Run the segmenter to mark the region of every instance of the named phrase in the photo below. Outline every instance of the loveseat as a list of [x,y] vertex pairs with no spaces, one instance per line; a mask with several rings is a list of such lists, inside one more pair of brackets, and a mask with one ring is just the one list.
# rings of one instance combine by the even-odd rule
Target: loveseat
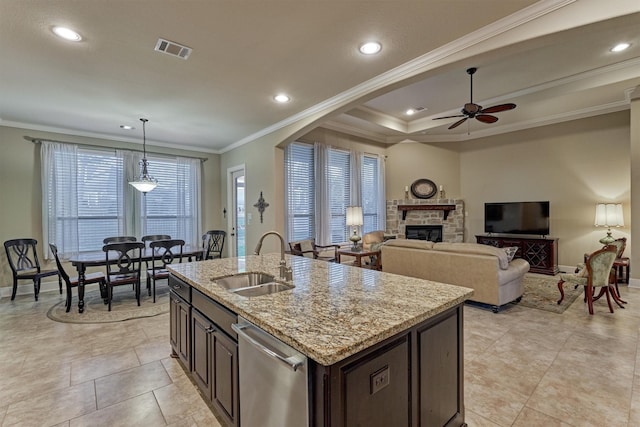
[[474,243],[436,243],[420,240],[397,239],[387,241],[382,247],[382,270],[386,272],[472,288],[474,293],[469,300],[489,305],[495,313],[504,304],[521,299],[524,290],[523,281],[524,276],[529,270],[529,263],[522,259],[509,259],[506,249]]

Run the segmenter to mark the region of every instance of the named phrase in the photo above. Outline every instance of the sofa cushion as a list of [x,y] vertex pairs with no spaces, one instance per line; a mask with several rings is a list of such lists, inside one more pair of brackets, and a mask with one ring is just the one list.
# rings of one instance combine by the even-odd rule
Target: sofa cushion
[[484,255],[497,257],[500,269],[505,270],[509,268],[509,260],[505,251],[501,248],[497,248],[492,246],[474,243],[454,243],[440,242],[433,245],[433,250],[451,252]]
[[385,246],[391,246],[404,247],[418,249],[432,249],[434,243],[430,241],[413,239],[392,239],[385,242]]

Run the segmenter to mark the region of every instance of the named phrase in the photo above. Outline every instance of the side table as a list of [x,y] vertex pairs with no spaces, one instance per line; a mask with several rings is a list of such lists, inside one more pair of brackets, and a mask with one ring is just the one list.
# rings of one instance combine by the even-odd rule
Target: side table
[[[381,250],[355,250],[355,251],[351,248],[347,248],[345,249],[339,249],[337,252],[337,262],[341,264],[341,256],[348,256],[355,257],[354,265],[358,267],[374,269],[379,271],[381,268]],[[362,265],[362,257],[370,257],[375,256],[375,264],[371,265]]]

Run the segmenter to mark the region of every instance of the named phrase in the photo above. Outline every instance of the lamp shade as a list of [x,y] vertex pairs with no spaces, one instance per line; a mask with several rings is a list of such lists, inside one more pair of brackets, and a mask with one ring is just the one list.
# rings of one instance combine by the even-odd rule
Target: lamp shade
[[358,226],[363,225],[363,214],[362,207],[355,206],[351,206],[346,208],[346,226]]
[[610,227],[620,227],[624,226],[623,211],[622,204],[607,204],[601,203],[596,205],[595,226]]

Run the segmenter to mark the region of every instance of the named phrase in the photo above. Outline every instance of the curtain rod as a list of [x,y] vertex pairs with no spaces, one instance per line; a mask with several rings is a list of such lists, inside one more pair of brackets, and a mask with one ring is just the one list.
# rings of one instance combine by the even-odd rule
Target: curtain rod
[[[76,145],[80,147],[93,148],[110,148],[99,145],[88,144],[57,140],[45,138],[35,138],[25,135],[24,139],[35,144],[39,144],[44,141],[48,141],[57,143],[70,144]],[[170,154],[147,151],[147,153],[153,154],[158,156],[170,158],[177,157],[187,158],[192,159],[197,159],[204,163],[208,160],[207,158],[190,156],[178,155],[170,155]],[[126,150],[142,153],[144,150],[132,149],[127,148]]]

